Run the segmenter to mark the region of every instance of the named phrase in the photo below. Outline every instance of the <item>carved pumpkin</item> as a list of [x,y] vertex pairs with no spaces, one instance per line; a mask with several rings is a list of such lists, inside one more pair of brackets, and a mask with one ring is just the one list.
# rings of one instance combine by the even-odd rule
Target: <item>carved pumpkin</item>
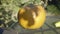
[[28,5],[26,6],[25,6],[19,10],[18,15],[18,21],[21,26],[26,29],[36,29],[41,28],[44,23],[46,16],[46,14],[44,8],[42,6],[34,5]]

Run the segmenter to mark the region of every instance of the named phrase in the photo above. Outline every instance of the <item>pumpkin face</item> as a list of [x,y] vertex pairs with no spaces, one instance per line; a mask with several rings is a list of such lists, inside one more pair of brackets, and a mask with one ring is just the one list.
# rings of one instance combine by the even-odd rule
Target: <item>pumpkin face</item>
[[42,26],[44,23],[46,16],[46,14],[44,8],[42,6],[34,5],[28,5],[24,7],[19,10],[18,15],[18,21],[20,25],[26,29],[37,29],[41,27],[42,27]]

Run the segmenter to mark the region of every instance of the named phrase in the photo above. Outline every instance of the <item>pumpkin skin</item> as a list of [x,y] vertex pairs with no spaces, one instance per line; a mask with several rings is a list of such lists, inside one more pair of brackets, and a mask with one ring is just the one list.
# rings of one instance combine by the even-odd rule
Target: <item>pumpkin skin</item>
[[34,5],[30,6],[32,5],[28,5],[26,6],[25,6],[19,10],[18,15],[18,21],[21,26],[26,29],[36,29],[41,28],[44,23],[46,18],[46,14],[45,10],[42,6]]

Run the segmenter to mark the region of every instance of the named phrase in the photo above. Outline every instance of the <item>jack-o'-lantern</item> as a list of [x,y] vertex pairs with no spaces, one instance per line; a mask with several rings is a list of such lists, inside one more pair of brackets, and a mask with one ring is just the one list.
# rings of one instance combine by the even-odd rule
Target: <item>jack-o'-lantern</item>
[[18,13],[18,21],[21,26],[26,29],[36,29],[41,28],[45,21],[46,17],[46,13],[44,7],[36,5],[31,4],[33,5],[28,5],[21,8]]

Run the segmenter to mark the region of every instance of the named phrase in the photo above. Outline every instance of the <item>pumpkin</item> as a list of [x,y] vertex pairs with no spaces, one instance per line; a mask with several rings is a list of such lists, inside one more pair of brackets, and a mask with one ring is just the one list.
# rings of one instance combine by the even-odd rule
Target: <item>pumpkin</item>
[[44,7],[36,5],[32,5],[34,4],[25,6],[19,10],[18,15],[18,21],[21,26],[26,29],[36,29],[41,28],[45,21],[46,17],[46,13]]

